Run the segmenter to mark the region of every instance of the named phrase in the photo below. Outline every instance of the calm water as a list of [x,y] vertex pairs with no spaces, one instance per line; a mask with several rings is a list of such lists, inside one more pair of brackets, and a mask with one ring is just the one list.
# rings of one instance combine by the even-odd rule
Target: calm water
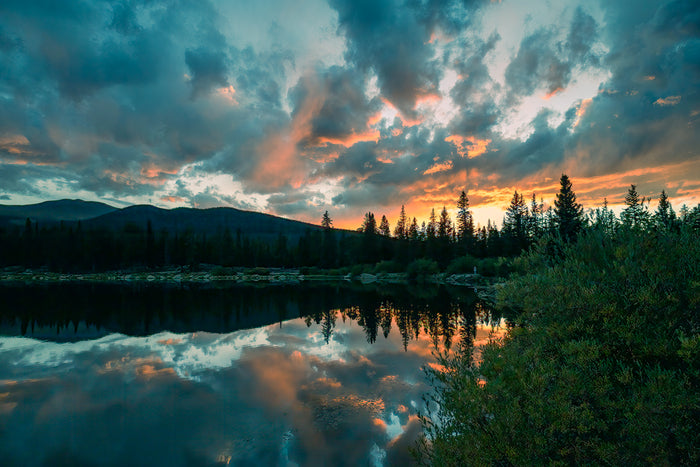
[[422,396],[429,390],[421,367],[435,363],[434,349],[453,346],[460,340],[484,339],[489,331],[486,306],[468,289],[412,289],[384,287],[255,287],[202,288],[92,286],[0,287],[0,457],[2,465],[405,465],[411,461],[408,449],[421,431],[417,414],[424,409]]

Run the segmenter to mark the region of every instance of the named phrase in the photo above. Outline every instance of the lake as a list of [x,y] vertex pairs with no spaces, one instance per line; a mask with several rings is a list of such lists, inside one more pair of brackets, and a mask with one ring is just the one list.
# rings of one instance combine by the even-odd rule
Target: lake
[[425,410],[423,397],[430,389],[422,368],[436,364],[434,352],[455,347],[459,342],[477,343],[487,339],[495,319],[488,307],[471,289],[438,287],[363,286],[346,283],[330,286],[242,286],[52,285],[0,285],[0,456],[3,465],[283,465],[408,465],[411,461],[409,449],[422,431],[418,415]]

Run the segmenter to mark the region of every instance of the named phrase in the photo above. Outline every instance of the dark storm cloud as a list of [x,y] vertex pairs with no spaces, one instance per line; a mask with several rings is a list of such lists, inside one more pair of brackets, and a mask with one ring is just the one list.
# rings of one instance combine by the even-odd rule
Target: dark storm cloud
[[512,91],[513,98],[530,95],[538,89],[544,88],[549,94],[565,87],[571,79],[571,66],[565,59],[560,57],[552,47],[552,43],[555,36],[553,32],[545,29],[541,29],[523,39],[517,54],[506,70],[506,82]]
[[414,116],[414,106],[418,97],[435,92],[441,75],[440,70],[433,58],[435,48],[431,43],[431,34],[440,28],[453,32],[466,24],[470,14],[464,4],[448,1],[410,1],[406,4],[393,0],[363,0],[359,2],[347,0],[331,0],[330,4],[339,13],[339,28],[348,40],[346,59],[364,72],[373,70],[378,79],[378,84],[384,96],[408,117]]
[[[54,165],[53,176],[73,180],[75,189],[83,188],[102,195],[148,195],[161,186],[144,178],[143,171],[157,171],[172,177],[182,165],[219,157],[211,166],[217,171],[221,165],[245,174],[249,155],[270,125],[282,126],[289,118],[279,110],[281,99],[279,82],[283,81],[283,63],[293,63],[293,56],[281,49],[262,54],[249,49],[240,50],[227,43],[221,32],[218,13],[208,2],[181,0],[173,2],[150,1],[142,2],[3,2],[0,11],[0,138],[17,139],[19,134],[29,142],[20,146],[0,146],[2,161]],[[217,94],[218,87],[236,86],[227,97]]]
[[594,65],[598,65],[598,56],[591,52],[598,33],[598,27],[594,19],[579,6],[575,12],[567,38],[566,47],[572,60],[577,63]]
[[607,32],[611,49],[604,61],[613,76],[603,86],[603,92],[596,96],[568,144],[569,151],[583,152],[586,157],[580,171],[587,175],[599,175],[611,170],[623,170],[643,166],[654,166],[697,159],[700,142],[700,133],[696,129],[697,123],[691,115],[700,107],[700,75],[693,48],[697,47],[699,28],[693,18],[700,18],[700,6],[695,2],[680,2],[675,1],[657,5],[632,6],[625,4],[608,4],[606,10]]
[[493,33],[486,42],[479,41],[476,43],[472,43],[465,41],[456,49],[456,53],[451,58],[456,69],[460,74],[461,78],[457,82],[450,92],[452,99],[460,106],[465,105],[473,99],[473,94],[484,90],[484,86],[492,84],[493,82],[484,60],[487,54],[493,51],[497,43],[500,39],[500,35]]
[[506,70],[506,83],[511,91],[511,100],[533,94],[536,90],[543,89],[549,94],[566,88],[572,79],[572,73],[577,65],[589,65],[597,63],[597,56],[590,51],[597,37],[597,26],[593,18],[579,7],[575,12],[566,41],[561,43],[558,39],[558,29],[554,26],[541,28],[524,38],[515,57]]
[[310,144],[315,144],[324,138],[341,139],[353,134],[365,131],[370,114],[379,110],[381,104],[379,99],[368,100],[365,91],[365,76],[356,70],[334,66],[308,77],[302,78],[299,82],[290,92],[290,97],[294,107],[293,116],[303,109],[308,100],[316,98],[322,100],[322,104],[311,120],[311,133],[308,138]]
[[227,68],[225,64],[225,55],[221,52],[210,51],[202,48],[194,50],[187,50],[185,53],[185,61],[192,74],[191,81],[193,92],[193,97],[210,92],[216,86],[223,87],[228,86],[227,75]]
[[283,98],[281,84],[284,79],[284,71],[286,65],[294,67],[295,63],[294,56],[291,51],[283,49],[274,49],[269,53],[264,54],[256,53],[250,46],[240,50],[232,47],[231,58],[236,65],[235,78],[237,89],[244,96],[254,96],[259,103],[252,104],[263,110],[266,105],[280,107]]

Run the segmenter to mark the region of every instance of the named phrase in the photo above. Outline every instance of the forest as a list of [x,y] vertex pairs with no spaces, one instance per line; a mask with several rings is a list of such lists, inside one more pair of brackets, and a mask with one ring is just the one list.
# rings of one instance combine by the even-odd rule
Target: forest
[[0,267],[19,267],[68,273],[131,269],[155,269],[181,266],[196,269],[202,265],[217,265],[225,267],[310,267],[347,272],[402,272],[411,269],[432,272],[472,272],[475,266],[481,275],[504,275],[509,273],[511,260],[543,238],[553,236],[571,239],[585,230],[602,229],[612,232],[622,224],[651,230],[661,228],[678,229],[682,225],[700,226],[700,207],[684,208],[676,215],[665,193],[661,195],[656,212],[650,212],[648,199],[640,197],[633,184],[626,198],[626,207],[619,220],[607,205],[586,211],[578,204],[569,177],[562,175],[561,188],[554,205],[545,210],[543,200],[533,194],[529,204],[517,190],[505,212],[502,229],[489,221],[486,226],[475,226],[470,209],[468,197],[463,190],[456,202],[456,221],[452,220],[445,206],[437,215],[434,208],[428,220],[420,223],[407,215],[403,206],[393,229],[385,215],[378,220],[374,213],[368,211],[357,231],[334,229],[332,218],[326,210],[321,219],[321,229],[309,229],[302,235],[288,237],[282,231],[271,241],[221,227],[212,235],[189,228],[175,231],[155,230],[148,219],[143,225],[129,223],[119,230],[103,227],[84,228],[80,222],[63,222],[43,225],[28,218],[23,226],[0,226]]

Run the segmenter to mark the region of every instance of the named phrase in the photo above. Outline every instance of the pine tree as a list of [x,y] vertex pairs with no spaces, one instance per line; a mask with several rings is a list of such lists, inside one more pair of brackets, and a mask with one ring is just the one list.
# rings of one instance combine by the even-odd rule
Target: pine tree
[[332,220],[329,215],[328,211],[325,211],[322,218],[321,225],[324,229],[331,229],[333,224]]
[[473,217],[469,209],[469,200],[465,192],[462,190],[457,205],[458,212],[457,213],[457,236],[459,241],[463,243],[468,242],[473,238],[474,232]]
[[437,234],[438,238],[445,239],[450,239],[452,235],[452,222],[448,212],[443,206],[437,228]]
[[583,208],[580,204],[576,202],[576,196],[573,191],[571,182],[566,174],[562,174],[560,181],[560,191],[556,196],[554,203],[554,221],[559,233],[561,237],[567,240],[573,240],[582,229],[584,225]]
[[602,208],[597,208],[593,214],[591,219],[592,221],[592,226],[601,230],[609,236],[613,235],[617,228],[617,220],[613,211],[608,206],[607,198],[604,198],[604,200]]
[[420,234],[419,229],[417,224],[417,220],[414,216],[411,224],[408,230],[408,238],[411,240],[415,241],[420,239]]
[[542,198],[538,204],[535,196],[537,195],[533,192],[530,204],[528,223],[528,233],[531,241],[535,241],[542,233],[543,223],[544,204]]
[[625,226],[636,229],[645,228],[649,219],[649,214],[644,205],[645,198],[640,199],[636,189],[636,185],[632,184],[628,190],[628,192],[625,198],[625,204],[628,206],[621,212],[621,218]]
[[656,222],[658,226],[665,228],[669,228],[674,223],[676,216],[674,211],[672,207],[664,190],[663,189],[659,199],[659,203],[654,217]]
[[432,208],[428,223],[425,230],[425,234],[426,238],[430,239],[431,238],[435,238],[436,234],[436,230],[437,228],[435,212],[434,208]]
[[528,246],[528,210],[522,194],[518,194],[516,190],[507,209],[503,225],[503,233],[510,245],[507,245],[512,253],[518,253]]
[[385,215],[383,215],[380,222],[379,229],[379,234],[386,237],[390,236],[391,234],[390,228],[388,220]]
[[402,205],[400,215],[395,228],[394,232],[394,236],[399,239],[408,239],[408,231],[409,227],[407,224],[407,219],[405,211],[405,207],[406,206]]
[[362,227],[359,229],[367,235],[375,235],[377,232],[377,226],[374,214],[371,212],[366,212]]

